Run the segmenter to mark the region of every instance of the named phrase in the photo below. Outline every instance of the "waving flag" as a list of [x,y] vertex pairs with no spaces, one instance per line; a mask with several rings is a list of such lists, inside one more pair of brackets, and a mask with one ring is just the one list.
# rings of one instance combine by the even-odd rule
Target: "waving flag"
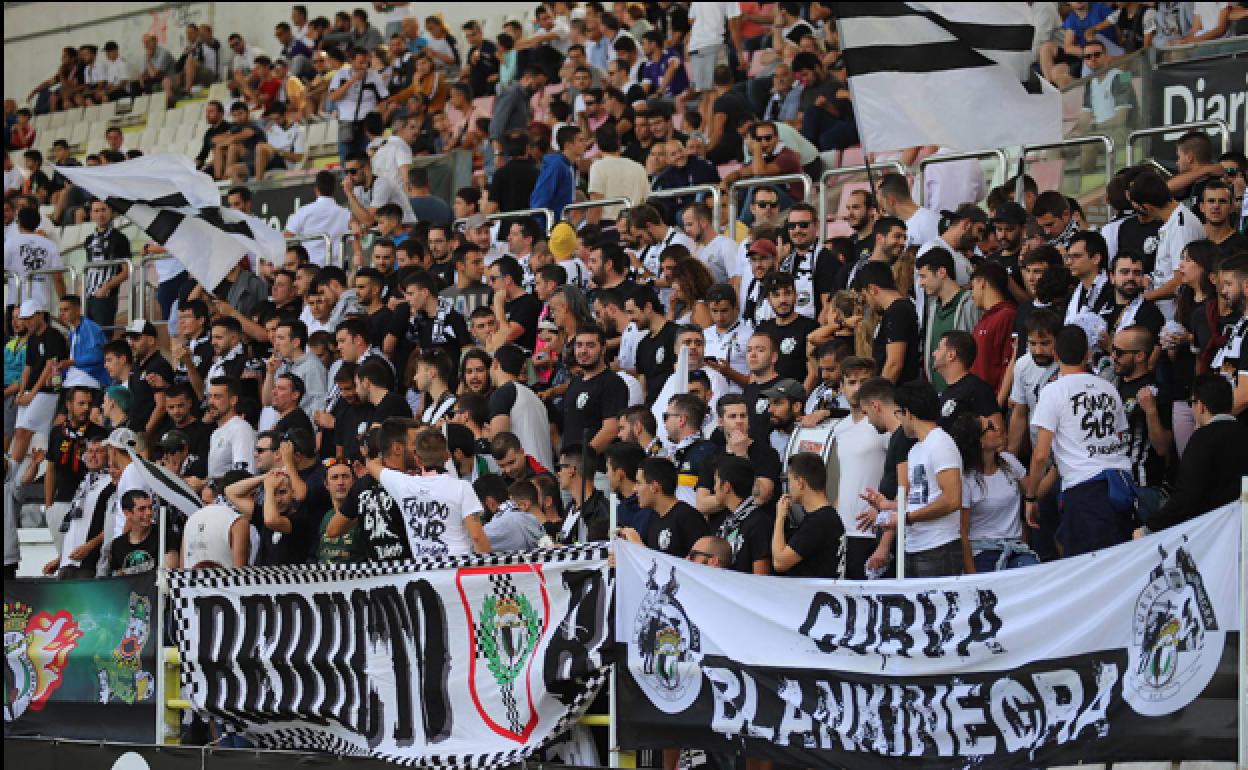
[[1031,74],[1034,29],[1028,3],[838,3],[839,33],[858,126],[864,147],[876,152],[931,144],[972,151],[1061,140],[1061,95],[1049,83]]
[[282,234],[258,218],[221,206],[217,184],[207,175],[196,170],[191,160],[183,155],[159,154],[137,158],[122,163],[93,167],[53,167],[63,176],[95,197],[109,202],[118,213],[123,214],[175,257],[201,285],[211,290],[218,286],[233,267],[248,253],[279,265],[285,248]]

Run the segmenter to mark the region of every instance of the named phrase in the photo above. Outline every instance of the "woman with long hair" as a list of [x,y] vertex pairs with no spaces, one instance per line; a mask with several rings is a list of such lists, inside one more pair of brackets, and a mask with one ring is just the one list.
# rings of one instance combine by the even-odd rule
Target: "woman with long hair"
[[704,329],[714,324],[708,305],[705,300],[714,280],[713,276],[707,267],[697,258],[690,257],[676,262],[671,271],[670,280],[673,292],[669,303],[668,318],[679,324],[692,324]]
[[963,462],[962,522],[965,571],[979,573],[1038,564],[1039,559],[1023,540],[1021,482],[1026,473],[1021,463],[1009,452],[1003,451],[1007,439],[992,420],[971,414],[961,414],[945,427],[959,448]]
[[1207,372],[1213,355],[1225,340],[1220,336],[1219,301],[1214,279],[1216,264],[1220,255],[1218,248],[1211,240],[1203,239],[1189,243],[1182,253],[1177,272],[1182,282],[1176,293],[1175,321],[1183,328],[1177,328],[1173,322],[1162,329],[1159,342],[1169,358],[1174,390],[1172,421],[1176,449],[1181,456],[1197,426],[1188,398],[1195,375]]

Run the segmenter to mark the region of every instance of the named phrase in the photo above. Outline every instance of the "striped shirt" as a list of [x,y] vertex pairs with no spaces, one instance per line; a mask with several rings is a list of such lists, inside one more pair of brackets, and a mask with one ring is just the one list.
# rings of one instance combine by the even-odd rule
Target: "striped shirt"
[[[91,298],[99,288],[112,279],[120,272],[121,266],[117,265],[95,268],[90,267],[90,263],[118,259],[127,259],[131,256],[129,239],[119,231],[110,226],[103,231],[95,230],[84,240],[84,248],[88,265],[86,271],[85,295]],[[116,294],[117,288],[111,293]]]

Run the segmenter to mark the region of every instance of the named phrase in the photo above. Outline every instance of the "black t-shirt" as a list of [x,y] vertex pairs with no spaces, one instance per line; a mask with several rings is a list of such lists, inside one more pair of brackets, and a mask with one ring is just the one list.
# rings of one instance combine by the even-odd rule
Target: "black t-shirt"
[[[31,336],[27,343],[25,365],[31,369],[26,388],[34,386],[48,361],[59,361],[68,359],[70,351],[65,337],[54,327],[48,326],[42,334]],[[51,386],[52,378],[49,376],[40,392],[53,394],[58,392],[57,388]]]
[[638,344],[636,352],[636,370],[645,377],[646,405],[653,405],[669,376],[673,373],[677,357],[676,345],[678,330],[676,323],[666,322],[657,334],[647,333]]
[[536,345],[537,324],[542,308],[542,303],[534,294],[525,293],[505,303],[505,315],[509,321],[520,324],[524,328],[524,332],[514,343],[527,351],[533,351]]
[[561,447],[591,441],[601,429],[605,419],[618,416],[628,405],[629,399],[627,386],[619,375],[607,368],[590,378],[575,377],[570,384],[564,398],[564,428]]
[[310,559],[311,546],[319,535],[320,516],[305,514],[305,505],[296,505],[294,509],[283,515],[292,522],[292,531],[288,533],[281,533],[271,529],[265,524],[262,504],[258,502],[252,521],[259,535],[259,546],[255,565],[260,566],[274,566],[291,565],[308,563]]
[[[1160,310],[1153,301],[1145,299],[1136,311],[1133,325],[1142,325],[1149,329],[1155,341],[1159,338],[1160,332],[1165,323],[1165,318]],[[1108,335],[1112,341],[1118,321],[1128,305],[1117,305],[1112,302],[1101,310],[1099,314],[1105,321],[1108,327]]]
[[960,414],[970,414],[982,417],[988,417],[1001,411],[995,394],[990,386],[979,377],[968,372],[954,384],[948,385],[940,395],[940,421],[942,425],[948,425]]
[[677,501],[665,516],[654,515],[646,539],[646,547],[680,558],[685,558],[696,541],[708,533],[708,525],[704,516],[691,506],[682,501]]
[[755,443],[761,442],[768,443],[771,431],[770,416],[769,410],[770,402],[762,393],[772,387],[781,378],[778,376],[767,381],[760,383],[748,383],[744,386],[742,394],[749,411],[749,433]]
[[1236,254],[1248,251],[1248,237],[1241,233],[1237,232],[1233,232],[1228,238],[1217,245],[1221,257],[1226,258]]
[[411,554],[406,531],[398,506],[375,478],[366,473],[353,486],[340,511],[347,519],[358,520],[363,535],[369,561],[392,561],[410,559]]
[[783,574],[793,577],[813,577],[834,578],[839,576],[842,549],[845,532],[843,524],[835,508],[830,505],[808,512],[786,544],[802,557],[801,562]]
[[411,408],[404,396],[397,392],[389,391],[376,406],[370,418],[370,422],[381,422],[390,417],[412,417]]
[[89,421],[79,429],[71,429],[64,424],[53,427],[49,435],[47,446],[47,460],[55,466],[54,502],[70,502],[87,471],[82,461],[82,455],[86,447],[87,439],[98,436],[107,437],[107,431]]
[[380,309],[367,315],[367,320],[370,330],[369,343],[380,348],[383,344],[386,335],[393,329],[394,312],[388,307],[384,306]]
[[897,466],[907,460],[909,451],[914,445],[916,441],[905,434],[903,429],[899,427],[895,430],[890,439],[886,452],[885,466],[879,484],[878,489],[884,497],[891,499],[896,498],[898,487]]
[[906,347],[902,368],[897,384],[901,384],[915,380],[919,377],[921,369],[921,359],[919,347],[920,334],[916,311],[911,301],[905,298],[899,298],[888,307],[882,315],[880,324],[873,341],[872,353],[881,372],[887,359],[887,347],[889,343],[906,342]]
[[1143,255],[1144,269],[1145,273],[1151,273],[1155,268],[1156,251],[1158,244],[1158,234],[1163,222],[1157,221],[1141,222],[1136,215],[1125,217],[1118,229],[1118,253],[1128,252]]
[[738,127],[752,111],[748,103],[734,91],[730,91],[715,99],[712,106],[713,114],[717,113],[725,116],[724,125],[717,148],[716,156],[728,153],[738,158],[743,156],[743,140],[738,131]]
[[496,202],[500,211],[510,211],[528,208],[531,195],[540,174],[540,169],[535,162],[527,158],[510,159],[495,172],[489,188],[489,199]]
[[144,361],[138,365],[139,373],[145,377],[149,374],[157,374],[166,385],[159,388],[153,387],[154,393],[162,393],[175,382],[175,375],[173,367],[165,357],[158,353],[153,353]]
[[115,574],[119,571],[126,575],[141,573],[155,568],[158,562],[159,544],[159,533],[154,525],[147,536],[139,543],[131,543],[129,534],[124,534],[113,540],[110,556],[110,573]]
[[804,384],[808,373],[808,361],[806,341],[809,335],[819,328],[819,324],[813,319],[798,314],[790,323],[782,325],[775,319],[765,321],[757,327],[756,333],[764,333],[771,337],[776,347],[778,354],[776,370],[781,378],[790,378]]
[[708,534],[717,535],[725,539],[732,549],[732,561],[728,568],[748,574],[753,573],[754,561],[771,560],[771,542],[774,525],[774,506],[755,508],[743,521],[728,523],[733,512],[726,510],[719,512],[710,517]]
[[144,432],[155,408],[155,393],[153,389],[144,378],[142,372],[138,370],[133,370],[125,385],[131,394],[131,405],[128,415],[129,426],[137,432]]
[[303,410],[297,406],[287,414],[283,416],[274,424],[273,429],[280,434],[288,433],[292,429],[298,428],[306,430],[310,434],[314,435],[315,431],[312,421]]
[[[332,411],[335,421],[335,426],[332,432],[332,441],[327,441],[323,438],[321,455],[327,457],[335,456],[335,447],[342,447],[346,458],[353,461],[360,458],[359,436],[367,432],[368,426],[372,423],[375,410],[372,405],[362,402],[352,405],[344,399],[339,399]],[[325,431],[323,436],[328,436],[331,432]]]
[[[747,458],[755,472],[756,478],[766,478],[772,481],[776,491],[772,495],[773,500],[778,497],[784,473],[782,463],[776,450],[766,441],[753,440],[747,449]],[[722,429],[717,428],[708,440],[717,450],[715,454],[708,457],[702,464],[698,480],[697,487],[708,490],[713,490],[715,473],[720,460],[727,455],[725,439]],[[774,506],[774,502],[769,502],[767,506],[769,510]]]
[[1166,458],[1158,454],[1153,447],[1148,434],[1147,417],[1138,400],[1138,393],[1145,388],[1152,388],[1158,416],[1163,428],[1170,430],[1172,425],[1172,413],[1173,399],[1170,388],[1166,385],[1158,382],[1152,373],[1130,381],[1119,382],[1118,390],[1128,424],[1128,430],[1125,437],[1127,453],[1131,460],[1136,482],[1142,486],[1159,487],[1165,479],[1167,469]]
[[207,478],[207,458],[211,436],[213,428],[194,418],[184,426],[179,427],[167,415],[157,427],[156,433],[157,437],[162,436],[168,431],[176,429],[186,434],[188,438],[188,456],[180,472],[183,477]]
[[490,419],[500,415],[509,415],[516,401],[517,393],[515,382],[508,382],[491,393],[488,400],[489,415]]

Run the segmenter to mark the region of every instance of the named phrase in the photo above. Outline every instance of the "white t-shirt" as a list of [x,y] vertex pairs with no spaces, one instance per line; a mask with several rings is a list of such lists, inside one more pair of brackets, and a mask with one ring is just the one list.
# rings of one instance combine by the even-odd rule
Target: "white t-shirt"
[[412,476],[390,469],[383,469],[379,481],[397,504],[406,529],[414,558],[457,556],[473,554],[473,546],[462,521],[472,515],[479,515],[483,508],[471,484],[466,481],[437,473],[427,476]]
[[16,166],[4,171],[4,193],[8,193],[11,190],[19,190],[24,182],[24,176],[18,168]]
[[[928,505],[942,495],[937,474],[950,469],[962,470],[962,461],[960,453],[954,441],[943,429],[937,427],[931,431],[925,439],[915,444],[908,453],[908,475],[907,510],[916,511]],[[933,520],[916,522],[907,526],[905,540],[906,552],[911,553],[926,551],[960,538],[960,514],[955,511]]]
[[[362,119],[368,113],[376,110],[380,100],[389,97],[387,86],[378,74],[369,70],[363,82],[352,82],[344,98],[335,102],[339,120],[351,122]],[[353,69],[347,66],[335,73],[328,88],[332,92],[338,89],[352,77]],[[357,102],[359,106],[358,115],[356,110]],[[361,96],[361,88],[365,89]]]
[[[286,230],[300,236],[326,234],[330,235],[336,241],[349,230],[350,211],[337,203],[332,197],[317,197],[314,201],[296,209],[287,220]],[[325,265],[326,245],[320,238],[301,242],[311,261],[318,265]]]
[[411,148],[405,140],[398,136],[392,135],[384,140],[373,156],[371,165],[374,175],[388,179],[396,185],[400,190],[404,188],[406,181],[403,177],[401,167],[412,163],[413,157]]
[[722,235],[716,235],[711,241],[697,249],[694,254],[711,272],[716,283],[726,283],[739,272],[738,245],[731,239]]
[[[1150,274],[1154,287],[1159,287],[1171,279],[1180,263],[1183,250],[1190,242],[1206,238],[1205,228],[1198,218],[1182,203],[1178,203],[1168,219],[1159,230],[1154,271]],[[1158,300],[1157,305],[1167,320],[1174,320],[1175,300]]]
[[219,478],[229,471],[237,468],[247,470],[254,473],[254,447],[257,434],[250,424],[239,415],[235,416],[212,432],[210,440],[207,468],[209,478]]
[[922,245],[935,240],[939,237],[939,215],[928,208],[919,207],[915,212],[906,222],[907,237],[908,245]]
[[280,123],[273,121],[266,129],[266,143],[280,151],[301,154],[306,153],[306,133],[303,125],[297,122],[291,124],[289,128],[282,127]]
[[883,473],[886,452],[891,434],[880,434],[865,417],[856,422],[850,416],[840,421],[833,430],[839,468],[837,499],[832,502],[842,520],[847,537],[871,537],[870,533],[859,531],[856,520],[857,515],[869,507],[859,494],[869,487],[876,488]]
[[387,203],[396,203],[403,212],[402,222],[406,224],[414,223],[416,218],[411,206],[410,200],[404,192],[402,187],[395,184],[393,180],[384,176],[376,176],[371,187],[356,186],[353,191],[357,201],[366,209],[376,209]]
[[691,4],[689,11],[691,27],[687,49],[690,53],[709,47],[723,44],[728,20],[741,16],[740,4],[736,2],[699,2]]
[[[40,302],[43,310],[55,313],[55,309],[51,304],[50,274],[28,276],[31,271],[64,267],[58,247],[51,240],[35,233],[18,233],[11,237],[6,237],[4,245],[4,270],[23,277],[22,298],[34,298]],[[5,298],[17,298],[16,281],[6,282]]]
[[1062,376],[1042,389],[1031,419],[1033,427],[1047,429],[1053,433],[1052,454],[1062,481],[1062,489],[1069,489],[1109,469],[1131,470],[1131,463],[1121,436],[1128,430],[1128,424],[1119,395],[1113,386],[1097,376],[1087,373]]
[[1216,28],[1222,10],[1228,6],[1228,2],[1193,2],[1192,6],[1193,26],[1192,33],[1204,33]]
[[[748,372],[745,351],[748,340],[753,333],[753,326],[747,320],[739,320],[726,331],[722,331],[715,325],[704,329],[705,345],[705,356],[727,362],[734,371]],[[729,379],[726,392],[735,393],[743,392],[741,387]]]
[[[1058,366],[1055,361],[1045,368],[1037,365],[1030,353],[1026,353],[1016,362],[1009,398],[1010,403],[1026,406],[1029,416],[1034,414],[1041,390],[1056,378]],[[1031,443],[1035,445],[1037,429],[1034,425],[1029,425]]]
[[[634,206],[642,205],[650,193],[650,182],[644,166],[634,160],[618,156],[603,156],[594,161],[590,166],[588,180],[588,191],[591,195],[596,193],[608,198],[624,196],[628,198]],[[603,218],[614,220],[624,207],[620,205],[603,207]]]
[[1024,466],[1011,454],[1003,452],[996,472],[985,477],[975,473],[963,475],[962,507],[970,509],[969,539],[1022,539],[1022,526],[1020,513],[1021,493],[1019,482],[1025,474]]

